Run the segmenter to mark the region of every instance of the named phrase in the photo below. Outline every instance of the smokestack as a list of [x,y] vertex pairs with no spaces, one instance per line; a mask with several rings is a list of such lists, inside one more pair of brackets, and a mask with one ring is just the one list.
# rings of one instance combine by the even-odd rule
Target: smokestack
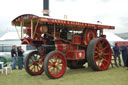
[[49,16],[49,0],[43,0],[43,16]]

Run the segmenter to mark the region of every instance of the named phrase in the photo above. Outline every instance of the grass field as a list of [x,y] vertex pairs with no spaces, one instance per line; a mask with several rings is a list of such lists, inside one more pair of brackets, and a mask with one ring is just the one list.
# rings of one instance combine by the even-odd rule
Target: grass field
[[30,76],[30,75],[26,73],[24,69],[22,70],[13,70],[13,72],[8,74],[9,75],[1,74],[0,75],[0,85],[128,85],[128,70],[125,69],[127,68],[122,67],[116,68],[118,67],[111,68],[110,66],[109,69],[105,71],[97,71],[99,72],[94,71],[89,68],[77,69],[74,70],[68,69],[67,70],[63,77],[62,77],[58,79],[49,79],[45,74],[44,72],[42,75],[36,76]]

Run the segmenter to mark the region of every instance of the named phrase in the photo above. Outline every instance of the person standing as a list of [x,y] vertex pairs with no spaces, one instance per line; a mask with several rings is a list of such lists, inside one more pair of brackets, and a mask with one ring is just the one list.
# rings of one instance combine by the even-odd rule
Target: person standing
[[126,65],[128,71],[128,44],[127,46],[127,54]]
[[113,46],[114,55],[117,60],[118,57],[119,65],[119,66],[123,66],[121,64],[120,53],[120,49],[117,43],[116,42],[114,48]]
[[21,47],[20,45],[17,49],[18,51],[18,69],[21,70],[22,70],[23,66],[23,54],[24,52],[22,48]]
[[128,55],[127,58],[126,63],[127,71],[128,69]]
[[16,58],[17,54],[16,49],[16,45],[13,45],[12,49],[11,50],[12,63],[12,70],[16,69]]
[[122,54],[122,55],[124,66],[125,67],[126,67],[126,63],[127,53],[127,47],[124,42],[121,48]]

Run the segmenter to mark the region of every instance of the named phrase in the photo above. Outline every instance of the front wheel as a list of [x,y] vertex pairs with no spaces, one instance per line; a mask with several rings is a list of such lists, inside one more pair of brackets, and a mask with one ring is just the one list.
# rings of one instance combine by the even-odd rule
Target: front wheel
[[103,71],[101,70],[106,70],[109,66],[111,62],[111,48],[107,40],[103,38],[96,38],[92,40],[91,40],[87,48],[87,60],[90,67],[94,70]]
[[53,51],[49,53],[44,60],[44,69],[45,73],[49,78],[54,79],[59,78],[63,76],[66,70],[67,64],[66,59],[63,53],[59,51]]
[[30,53],[26,56],[24,65],[25,67],[26,72],[31,75],[33,76],[38,75],[39,75],[44,71],[43,68],[43,61],[42,56],[39,55],[37,51],[34,51]]

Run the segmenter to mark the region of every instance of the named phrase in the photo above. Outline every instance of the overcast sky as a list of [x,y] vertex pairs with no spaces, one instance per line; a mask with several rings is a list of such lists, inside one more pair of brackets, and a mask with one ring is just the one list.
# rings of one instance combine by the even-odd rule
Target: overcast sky
[[[102,24],[115,26],[116,29],[113,31],[111,32],[118,33],[128,32],[127,28],[128,26],[128,0],[49,0],[50,4],[50,17],[59,18],[63,19],[65,14],[66,16],[67,14],[68,20],[87,22],[85,23],[96,23],[97,21],[101,21],[102,23]],[[1,0],[0,5],[0,33],[3,33],[11,31],[15,31],[14,27],[12,26],[11,25],[11,21],[16,17],[23,14],[34,14],[39,16],[43,16],[42,12],[43,6],[43,0]]]

